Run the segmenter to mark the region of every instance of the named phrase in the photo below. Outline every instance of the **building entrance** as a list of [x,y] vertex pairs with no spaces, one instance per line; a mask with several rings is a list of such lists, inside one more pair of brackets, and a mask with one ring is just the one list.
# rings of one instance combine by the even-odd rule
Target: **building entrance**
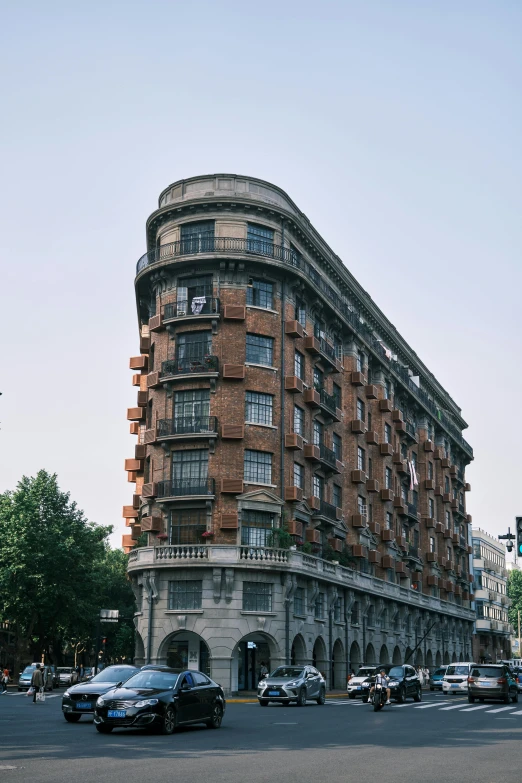
[[270,653],[268,644],[263,641],[244,641],[239,643],[238,660],[238,690],[257,690],[257,686],[260,678],[260,669],[263,662],[270,672]]

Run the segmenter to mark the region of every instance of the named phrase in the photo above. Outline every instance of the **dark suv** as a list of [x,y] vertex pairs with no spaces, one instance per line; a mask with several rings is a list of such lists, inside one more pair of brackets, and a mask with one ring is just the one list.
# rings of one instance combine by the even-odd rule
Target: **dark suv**
[[422,690],[420,681],[415,669],[411,666],[406,664],[392,666],[387,673],[389,680],[389,685],[391,692],[391,698],[401,703],[405,702],[406,698],[413,697],[414,701],[419,702],[422,700]]
[[468,701],[473,704],[477,698],[481,703],[486,699],[502,700],[506,704],[518,702],[518,684],[515,677],[508,667],[502,664],[475,664],[470,667],[470,671],[468,679]]

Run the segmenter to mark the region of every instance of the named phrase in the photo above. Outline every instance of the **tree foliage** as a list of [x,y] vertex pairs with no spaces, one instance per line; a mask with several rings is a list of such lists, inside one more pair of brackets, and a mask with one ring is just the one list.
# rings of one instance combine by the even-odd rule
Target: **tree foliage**
[[19,640],[23,641],[35,657],[47,651],[55,662],[59,662],[61,650],[68,644],[77,644],[93,637],[97,614],[100,608],[118,608],[133,614],[133,595],[126,577],[126,559],[122,551],[110,550],[107,539],[112,529],[89,522],[67,493],[60,491],[56,476],[42,470],[33,478],[23,477],[14,491],[0,495],[0,619],[9,622]]
[[515,630],[515,636],[518,632],[518,611],[522,611],[522,571],[512,570],[508,574],[507,592],[508,596],[511,600],[511,606],[509,610],[509,620]]

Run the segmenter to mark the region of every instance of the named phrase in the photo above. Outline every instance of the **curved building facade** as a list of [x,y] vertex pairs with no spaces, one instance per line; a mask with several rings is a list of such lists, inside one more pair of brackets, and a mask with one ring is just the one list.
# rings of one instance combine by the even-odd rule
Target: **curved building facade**
[[127,413],[138,444],[125,467],[135,487],[132,503],[122,511],[131,532],[123,538],[129,557],[129,574],[138,600],[136,660],[205,669],[230,692],[255,688],[262,660],[271,668],[282,662],[312,662],[324,672],[330,687],[344,687],[347,671],[360,663],[409,661],[434,666],[445,661],[470,659],[474,614],[471,610],[469,517],[465,505],[465,468],[474,455],[461,430],[466,427],[462,412],[289,197],[280,188],[258,179],[222,174],[176,181],[160,195],[159,207],[147,221],[147,252],[138,262],[135,281],[141,353],[130,361],[138,404]]

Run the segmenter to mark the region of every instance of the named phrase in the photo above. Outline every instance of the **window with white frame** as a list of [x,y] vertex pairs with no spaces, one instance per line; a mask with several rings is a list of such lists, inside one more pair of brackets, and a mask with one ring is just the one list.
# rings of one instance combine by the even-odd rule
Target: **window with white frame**
[[273,407],[273,396],[269,394],[250,391],[246,391],[246,422],[267,425],[272,425]]
[[246,338],[246,361],[254,364],[258,364],[268,366],[272,366],[273,360],[273,349],[274,339],[271,337],[267,337],[251,333],[247,333]]
[[303,381],[304,378],[304,362],[305,358],[303,354],[296,350],[294,357],[294,375]]
[[272,309],[273,307],[273,283],[265,281],[253,279],[247,289],[247,294],[246,301],[247,305],[261,307],[259,308]]
[[262,484],[272,484],[272,454],[267,452],[246,449],[244,455],[244,482]]
[[361,447],[357,447],[357,465],[358,469],[364,471],[366,466],[365,450]]
[[294,433],[304,436],[304,431],[305,413],[303,409],[296,405],[294,407],[294,421],[293,425],[294,429]]

